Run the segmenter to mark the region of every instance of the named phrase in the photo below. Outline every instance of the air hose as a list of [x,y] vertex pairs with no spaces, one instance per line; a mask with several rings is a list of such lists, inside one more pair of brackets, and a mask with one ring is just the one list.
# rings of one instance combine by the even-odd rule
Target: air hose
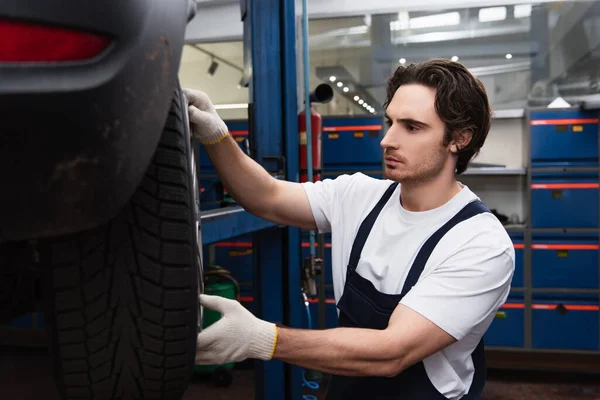
[[[306,370],[303,370],[302,376],[303,380],[303,387],[307,387],[313,390],[318,390],[320,385],[316,382],[307,380],[306,375]],[[304,305],[306,310],[307,316],[307,328],[312,330],[312,318],[309,304],[308,299],[303,292],[304,300]],[[302,400],[317,400],[316,396],[312,395],[304,395]]]

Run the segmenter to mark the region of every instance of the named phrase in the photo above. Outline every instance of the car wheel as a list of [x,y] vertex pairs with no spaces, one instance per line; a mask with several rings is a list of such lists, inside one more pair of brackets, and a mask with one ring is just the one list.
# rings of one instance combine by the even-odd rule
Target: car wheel
[[57,386],[65,399],[145,399],[180,400],[185,392],[194,367],[197,334],[202,324],[198,296],[202,289],[202,267],[198,196],[193,150],[190,140],[186,98],[177,87],[161,139],[143,180],[128,204],[114,219],[97,229],[49,241],[40,245],[42,256],[51,262],[44,280],[45,314],[49,341],[54,363]]

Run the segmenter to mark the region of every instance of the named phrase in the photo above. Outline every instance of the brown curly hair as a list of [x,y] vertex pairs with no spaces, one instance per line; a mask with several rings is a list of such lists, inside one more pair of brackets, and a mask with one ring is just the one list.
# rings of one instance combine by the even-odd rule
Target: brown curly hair
[[400,66],[388,80],[386,101],[383,106],[386,110],[398,88],[403,84],[418,83],[436,89],[435,106],[436,112],[445,125],[444,145],[448,144],[458,133],[468,131],[473,135],[467,145],[459,149],[456,167],[456,174],[460,174],[465,171],[471,159],[478,154],[486,139],[490,128],[492,117],[492,111],[485,88],[479,79],[472,75],[465,66],[460,63],[444,59],[433,59],[426,62]]

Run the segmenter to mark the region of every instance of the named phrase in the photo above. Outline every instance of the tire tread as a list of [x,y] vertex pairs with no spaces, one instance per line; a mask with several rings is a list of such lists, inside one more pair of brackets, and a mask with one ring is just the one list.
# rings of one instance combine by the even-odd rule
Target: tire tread
[[58,387],[65,399],[147,399],[178,400],[183,397],[193,367],[197,322],[198,267],[195,262],[194,207],[189,164],[190,144],[183,123],[180,91],[176,90],[163,134],[147,172],[128,206],[107,225],[91,231],[51,242],[49,251],[52,268],[47,281],[47,293],[52,297],[47,310],[50,337],[53,341]]

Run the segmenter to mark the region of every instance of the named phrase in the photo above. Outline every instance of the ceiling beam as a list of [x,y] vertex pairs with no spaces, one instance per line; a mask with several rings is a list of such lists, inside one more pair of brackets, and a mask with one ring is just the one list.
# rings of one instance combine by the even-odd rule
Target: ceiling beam
[[[322,18],[332,18],[369,15],[387,13],[397,13],[401,11],[436,11],[442,9],[456,9],[473,7],[478,8],[482,7],[481,0],[431,0],[427,2],[420,0],[404,0],[400,3],[396,0],[308,0],[309,18],[313,19]],[[199,2],[197,15],[188,25],[186,33],[186,43],[208,43],[230,41],[241,41],[243,36],[243,25],[241,19],[240,1],[232,2],[228,0],[216,1]],[[521,4],[523,0],[488,0],[485,6]],[[296,12],[300,15],[302,9],[300,0],[296,0]],[[555,0],[540,0],[535,3],[551,2]]]

